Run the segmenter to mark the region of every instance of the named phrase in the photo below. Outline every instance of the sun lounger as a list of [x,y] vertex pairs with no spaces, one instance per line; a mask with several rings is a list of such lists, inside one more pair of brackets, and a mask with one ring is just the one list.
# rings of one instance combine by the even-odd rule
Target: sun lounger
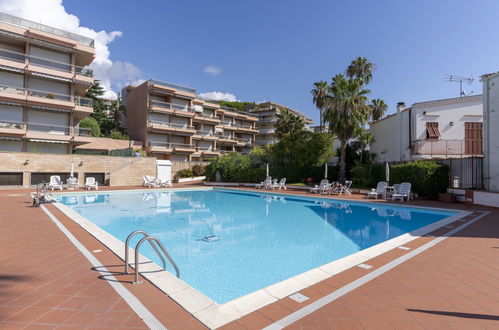
[[153,177],[146,175],[145,174],[143,178],[144,180],[144,186],[147,187],[158,187],[159,185],[159,183],[157,179]]
[[94,177],[87,177],[85,181],[85,189],[89,190],[93,189],[98,190],[98,182],[96,181]]
[[329,181],[326,179],[324,179],[320,181],[319,185],[315,185],[314,187],[310,188],[310,193],[321,193],[326,189],[329,184]]
[[382,198],[386,198],[386,188],[388,185],[388,183],[384,181],[379,181],[381,182],[378,182],[376,189],[372,189],[372,191],[367,194],[367,197],[368,199],[373,197],[378,200],[378,196],[381,196]]
[[399,200],[403,201],[406,200],[408,200],[407,201],[411,199],[411,183],[409,183],[405,182],[401,184],[399,190],[393,194],[392,195],[391,197],[392,201]]
[[272,184],[271,188],[272,190],[276,189],[280,190],[282,189],[286,190],[287,188],[285,186],[286,178],[281,178],[281,179],[278,183],[276,182]]
[[52,190],[57,189],[63,190],[63,185],[61,181],[60,176],[57,176],[55,175],[50,177],[50,181],[48,185],[48,188]]

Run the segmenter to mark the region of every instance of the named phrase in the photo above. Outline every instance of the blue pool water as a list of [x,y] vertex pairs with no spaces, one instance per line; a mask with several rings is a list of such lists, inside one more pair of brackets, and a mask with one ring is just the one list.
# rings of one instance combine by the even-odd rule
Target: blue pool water
[[[180,268],[181,279],[220,304],[333,261],[450,216],[452,212],[403,207],[384,206],[379,204],[338,201],[272,194],[241,192],[221,189],[210,191],[126,192],[120,193],[64,196],[58,197],[61,202],[122,241],[134,230],[143,230],[160,239]],[[141,246],[141,253],[157,263],[163,265],[148,244]],[[220,239],[208,242],[202,239],[208,235],[215,235]],[[132,242],[133,247],[138,240],[137,236]],[[167,268],[174,273],[169,264]]]

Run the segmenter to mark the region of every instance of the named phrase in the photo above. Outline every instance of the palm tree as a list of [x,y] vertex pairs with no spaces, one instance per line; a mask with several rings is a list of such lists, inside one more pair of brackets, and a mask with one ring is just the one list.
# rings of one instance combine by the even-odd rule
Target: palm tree
[[305,125],[303,118],[295,114],[287,109],[283,109],[276,115],[278,119],[274,125],[276,137],[280,138],[286,134],[302,130],[304,129]]
[[369,91],[365,89],[361,80],[356,78],[346,78],[344,75],[338,74],[332,80],[330,87],[331,98],[325,111],[324,116],[325,121],[329,124],[330,129],[337,137],[340,141],[340,164],[339,181],[343,183],[346,179],[346,147],[349,140],[355,136],[356,130],[367,122],[370,113],[370,109],[367,103],[368,102],[367,95]]
[[345,73],[348,78],[355,78],[361,80],[362,84],[366,85],[369,84],[372,79],[372,72],[374,69],[374,64],[366,59],[365,57],[358,57],[351,62],[351,63],[347,68]]
[[360,158],[360,162],[362,165],[363,161],[363,156],[365,152],[367,146],[371,144],[371,143],[375,141],[374,137],[370,132],[365,129],[361,127],[359,127],[356,132],[355,135],[356,139],[361,150]]
[[323,113],[328,101],[329,95],[329,86],[327,82],[325,81],[314,82],[314,89],[310,90],[313,95],[313,102],[319,110],[320,114],[320,131],[322,134],[323,124]]
[[370,104],[371,110],[371,117],[373,121],[379,120],[379,119],[383,117],[384,114],[388,107],[384,101],[380,99],[372,99]]

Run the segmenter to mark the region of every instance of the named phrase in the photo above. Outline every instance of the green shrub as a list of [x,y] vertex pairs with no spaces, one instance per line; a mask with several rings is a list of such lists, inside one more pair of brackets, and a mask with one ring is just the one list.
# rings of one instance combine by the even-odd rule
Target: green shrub
[[123,133],[117,130],[113,130],[109,135],[108,137],[112,139],[123,140],[127,140],[128,138],[128,136],[123,134]]
[[358,187],[367,188],[371,188],[376,187],[377,183],[385,180],[385,168],[383,165],[365,164],[361,164],[363,165],[358,165],[350,169],[350,177],[354,185]]
[[206,174],[210,181],[215,181],[216,177],[216,173],[219,172],[221,177],[221,182],[235,182],[238,172],[249,168],[250,162],[248,155],[241,155],[234,152],[220,157],[216,159],[207,166],[206,167]]
[[89,128],[91,131],[92,136],[97,137],[99,137],[101,134],[100,126],[99,125],[97,121],[97,120],[92,117],[87,117],[80,120],[79,125],[79,127],[84,128]]
[[182,169],[177,172],[175,176],[177,178],[181,178],[192,177],[194,176],[192,170],[190,169]]
[[449,184],[449,170],[448,166],[431,161],[418,161],[414,162],[411,162],[401,165],[390,166],[390,183],[410,182],[412,185],[412,191],[421,196],[424,196],[431,199],[436,199],[439,193],[445,192]]
[[206,172],[204,166],[199,164],[195,164],[197,165],[193,165],[191,169],[194,176],[204,176]]

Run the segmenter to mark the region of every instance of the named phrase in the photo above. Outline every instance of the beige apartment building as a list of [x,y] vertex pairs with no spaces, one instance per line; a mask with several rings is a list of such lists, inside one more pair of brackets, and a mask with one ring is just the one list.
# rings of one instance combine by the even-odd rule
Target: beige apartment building
[[277,116],[281,111],[285,109],[301,117],[304,121],[307,127],[314,122],[310,119],[305,117],[305,115],[298,111],[282,105],[272,102],[264,102],[266,103],[252,104],[247,107],[247,109],[250,113],[258,118],[257,126],[258,132],[255,143],[257,145],[266,145],[276,143],[278,139],[275,134],[275,129],[274,125],[277,121],[278,117]]
[[122,94],[127,113],[125,123],[128,134],[135,140],[143,141],[145,149],[149,155],[162,159],[181,161],[190,161],[201,160],[214,157],[227,152],[249,153],[255,141],[255,136],[258,132],[255,125],[258,118],[249,113],[223,107],[218,104],[207,102],[197,98],[195,89],[157,80],[149,80],[138,86],[129,86],[123,89]]
[[85,142],[80,139],[89,134],[88,130],[78,128],[78,124],[81,119],[91,114],[93,110],[91,99],[84,97],[88,88],[94,81],[91,70],[86,67],[93,61],[95,55],[94,40],[86,37],[6,14],[0,12],[0,151],[53,153],[62,154],[71,153],[74,147]]

